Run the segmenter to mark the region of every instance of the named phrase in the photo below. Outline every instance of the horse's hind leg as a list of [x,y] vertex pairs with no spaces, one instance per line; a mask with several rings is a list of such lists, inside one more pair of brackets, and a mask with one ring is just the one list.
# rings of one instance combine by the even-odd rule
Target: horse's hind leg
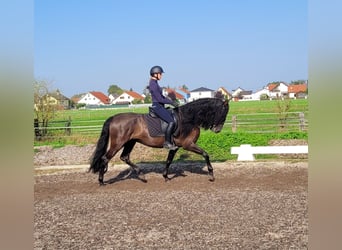
[[126,177],[130,175],[134,171],[136,172],[141,180],[145,181],[145,179],[144,174],[141,173],[141,169],[130,160],[130,154],[136,143],[136,141],[132,140],[130,141],[128,141],[124,146],[123,152],[122,153],[120,157],[120,159],[130,166],[130,170]]
[[102,158],[102,161],[104,162],[100,163],[104,165],[104,167],[100,168],[99,172],[99,176],[98,180],[100,185],[104,185],[104,175],[107,171],[108,167],[108,163],[109,161],[106,156],[105,154]]
[[122,147],[115,146],[117,147],[112,147],[111,149],[106,152],[106,154],[101,157],[102,162],[103,166],[99,171],[99,176],[98,180],[100,185],[104,185],[104,175],[107,171],[108,169],[108,164],[109,162],[115,155],[119,150]]

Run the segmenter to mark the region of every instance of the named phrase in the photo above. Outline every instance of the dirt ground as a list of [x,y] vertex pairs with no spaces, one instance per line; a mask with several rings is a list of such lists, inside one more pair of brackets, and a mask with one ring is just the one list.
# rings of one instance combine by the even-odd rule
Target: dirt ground
[[165,182],[161,174],[164,166],[158,163],[140,164],[147,180],[146,184],[134,176],[125,180],[121,178],[127,171],[126,165],[111,166],[104,178],[110,183],[100,187],[97,182],[97,175],[87,172],[87,164],[69,167],[49,167],[39,163],[35,168],[34,201],[34,249],[308,249],[308,162],[304,159],[244,162],[231,161],[213,164],[216,181],[208,182],[207,169],[202,163],[190,162],[173,164],[171,168],[173,180]]

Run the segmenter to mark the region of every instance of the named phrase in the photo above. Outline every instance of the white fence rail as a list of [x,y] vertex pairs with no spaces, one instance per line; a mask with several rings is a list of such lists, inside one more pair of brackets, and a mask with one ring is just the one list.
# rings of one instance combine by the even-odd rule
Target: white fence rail
[[308,147],[307,145],[287,146],[257,146],[253,147],[249,144],[243,144],[238,147],[232,147],[231,150],[231,154],[238,154],[238,161],[254,161],[255,159],[254,155],[257,154],[307,154],[308,152]]

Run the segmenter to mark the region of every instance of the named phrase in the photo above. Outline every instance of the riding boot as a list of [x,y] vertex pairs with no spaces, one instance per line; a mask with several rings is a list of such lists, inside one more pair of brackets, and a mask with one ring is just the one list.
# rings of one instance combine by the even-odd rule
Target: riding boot
[[175,123],[174,122],[170,122],[168,125],[167,129],[166,130],[165,137],[164,148],[171,150],[174,150],[178,148],[177,146],[173,145],[173,143],[171,143],[171,136],[175,126]]

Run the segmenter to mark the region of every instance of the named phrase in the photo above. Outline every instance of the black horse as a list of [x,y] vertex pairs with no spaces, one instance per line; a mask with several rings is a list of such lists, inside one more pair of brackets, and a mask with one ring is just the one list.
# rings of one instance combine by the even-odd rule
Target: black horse
[[[137,141],[138,142],[150,147],[159,148],[163,148],[164,139],[163,135],[155,137],[150,135],[146,118],[147,114],[125,113],[121,113],[108,118],[104,123],[100,137],[91,160],[89,171],[95,173],[99,172],[99,176],[98,180],[101,186],[104,184],[104,175],[108,168],[108,163],[120,149],[123,149],[120,159],[130,166],[129,176],[134,171],[144,179],[139,167],[130,161],[130,154]],[[210,162],[208,154],[196,144],[200,134],[200,128],[209,129],[216,133],[220,132],[226,119],[229,109],[229,102],[218,98],[203,98],[186,104],[174,109],[175,116],[178,118],[178,125],[177,132],[174,136],[174,141],[175,145],[189,151],[202,155],[206,161],[207,166],[210,178],[209,181],[214,181],[213,167]],[[168,174],[169,168],[178,149],[169,151],[163,176],[165,180],[169,180]]]

